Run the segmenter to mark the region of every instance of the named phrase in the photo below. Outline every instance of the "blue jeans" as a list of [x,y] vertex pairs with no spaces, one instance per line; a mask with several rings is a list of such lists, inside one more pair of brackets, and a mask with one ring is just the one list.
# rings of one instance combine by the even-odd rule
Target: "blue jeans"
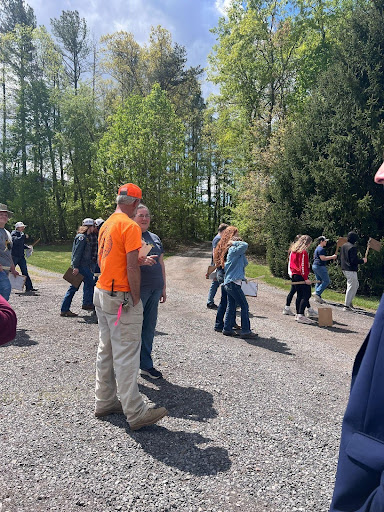
[[[221,287],[221,300],[219,304],[216,316],[215,325],[215,331],[222,331],[224,328],[224,318],[227,308],[228,303],[227,292],[223,284]],[[232,321],[232,327],[228,330],[232,330],[235,323],[236,318],[235,317],[236,313],[236,308],[232,314],[234,313]],[[230,319],[228,323],[230,323]]]
[[312,265],[312,269],[315,274],[317,280],[321,281],[321,283],[317,283],[315,287],[315,291],[316,295],[320,296],[330,283],[330,280],[326,266]]
[[220,285],[218,281],[214,280],[212,280],[208,295],[207,304],[214,304],[214,298],[218,289]]
[[2,295],[4,299],[8,301],[10,296],[11,290],[11,286],[10,282],[8,278],[8,275],[6,271],[1,271],[0,274],[0,295]]
[[228,304],[225,316],[224,323],[224,331],[231,331],[233,327],[233,321],[235,317],[236,313],[236,304],[239,304],[241,308],[241,334],[246,334],[251,332],[250,326],[249,313],[249,308],[247,300],[242,290],[240,285],[235,284],[234,281],[224,285],[225,290],[227,293]]
[[[88,305],[93,304],[93,299],[94,283],[93,274],[89,267],[79,267],[79,272],[84,276],[83,283],[83,300],[82,305]],[[61,312],[65,312],[69,311],[73,297],[78,290],[75,286],[71,285],[67,291],[62,303],[61,308]]]
[[24,256],[22,257],[16,257],[12,256],[13,260],[15,266],[18,265],[20,269],[23,276],[26,276],[26,280],[25,284],[26,288],[26,291],[30,291],[33,287],[31,280],[28,273],[26,260]]
[[151,355],[153,344],[154,334],[157,321],[159,301],[162,295],[162,289],[142,289],[140,294],[143,307],[143,320],[141,336],[140,369],[147,370],[153,367],[153,363]]

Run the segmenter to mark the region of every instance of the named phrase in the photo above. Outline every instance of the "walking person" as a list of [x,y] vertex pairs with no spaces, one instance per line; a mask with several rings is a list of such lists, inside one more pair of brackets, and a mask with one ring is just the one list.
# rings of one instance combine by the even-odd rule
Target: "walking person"
[[355,311],[352,302],[356,295],[359,285],[357,272],[359,264],[367,263],[367,258],[358,258],[357,248],[355,245],[358,240],[358,235],[352,231],[348,233],[347,242],[341,248],[340,256],[341,268],[342,271],[347,280],[347,288],[346,290],[344,311]]
[[[297,286],[296,286],[292,284],[289,292],[286,299],[286,304],[283,310],[283,315],[288,315],[295,316],[295,314],[291,309],[291,303],[295,294],[297,291]],[[287,272],[291,280],[292,280],[292,273],[290,268],[291,258],[291,249],[292,243],[288,252],[288,265]],[[297,241],[300,237],[302,235],[298,234],[295,238],[293,243]]]
[[305,316],[305,309],[308,308],[308,314],[311,316],[315,316],[317,312],[310,307],[309,300],[311,296],[311,281],[308,280],[310,270],[308,253],[307,250],[312,242],[312,238],[307,235],[301,235],[299,239],[291,245],[291,250],[290,269],[292,273],[292,282],[294,283],[303,282],[303,284],[294,285],[297,287],[296,310],[296,321],[300,323],[309,324],[314,324],[313,320]]
[[[220,284],[215,278],[211,283],[208,295],[207,304],[207,308],[212,309],[217,309],[215,302],[214,304],[214,299]],[[223,233],[229,225],[223,223],[219,226],[217,235],[213,238],[212,243],[212,250],[211,265],[214,265],[214,257],[216,248],[220,240]]]
[[132,220],[142,197],[141,189],[135,184],[129,183],[120,187],[116,200],[117,206],[115,211],[104,223],[100,230],[99,239],[99,265],[102,273],[96,285],[94,299],[99,329],[99,341],[96,364],[95,417],[101,417],[116,413],[124,413],[132,431],[156,423],[168,413],[164,407],[148,408],[139,392],[137,381],[140,363],[141,333],[143,318],[143,309],[140,297],[140,281],[141,275],[138,258],[138,254],[142,244],[140,227]]
[[327,262],[337,259],[336,253],[330,256],[326,256],[325,248],[329,239],[323,236],[317,238],[318,244],[315,250],[312,268],[318,282],[315,286],[315,290],[313,294],[314,301],[320,304],[325,302],[321,296],[323,292],[328,286],[330,284],[330,280],[327,268]]
[[15,268],[11,253],[12,247],[12,238],[8,230],[4,228],[13,213],[8,208],[6,204],[0,203],[0,293],[6,301],[8,301],[11,293],[11,285],[7,275],[11,272],[15,277],[19,275]]
[[17,222],[15,225],[15,229],[11,232],[12,242],[12,258],[15,266],[18,265],[20,269],[23,276],[26,276],[25,287],[25,292],[33,292],[38,290],[33,287],[28,271],[25,254],[25,250],[32,249],[32,246],[26,244],[26,240],[27,236],[24,232],[26,225],[22,222]]
[[[87,218],[82,221],[82,226],[79,227],[73,243],[72,252],[71,264],[74,276],[78,275],[79,273],[83,275],[83,294],[82,309],[90,311],[94,310],[93,300],[94,282],[94,277],[91,269],[92,259],[92,250],[89,235],[94,231],[94,219]],[[71,285],[67,291],[62,303],[60,316],[65,317],[77,317],[78,315],[70,310],[73,297],[78,290],[74,285]]]
[[154,335],[158,316],[158,304],[166,302],[166,278],[163,254],[163,247],[160,238],[155,234],[148,230],[151,218],[149,210],[144,204],[139,204],[136,214],[133,220],[138,224],[141,229],[143,243],[153,245],[145,260],[153,259],[154,265],[146,265],[144,264],[140,266],[141,274],[140,296],[143,308],[143,320],[141,336],[140,369],[142,374],[154,379],[162,378],[162,373],[154,367],[151,355],[152,351]]

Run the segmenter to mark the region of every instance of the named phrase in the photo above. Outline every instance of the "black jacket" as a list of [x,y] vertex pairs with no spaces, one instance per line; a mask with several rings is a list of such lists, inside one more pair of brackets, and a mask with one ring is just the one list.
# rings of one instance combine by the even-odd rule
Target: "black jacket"
[[341,247],[340,256],[341,270],[348,271],[358,271],[358,265],[364,263],[364,260],[358,257],[357,253],[357,249],[354,244],[357,242],[358,237],[356,233],[350,232],[348,235],[348,242]]
[[24,249],[28,249],[28,245],[25,243],[26,239],[24,232],[20,232],[20,231],[15,230],[11,232],[12,242],[13,242],[12,251],[12,257],[15,258],[23,258],[24,256]]

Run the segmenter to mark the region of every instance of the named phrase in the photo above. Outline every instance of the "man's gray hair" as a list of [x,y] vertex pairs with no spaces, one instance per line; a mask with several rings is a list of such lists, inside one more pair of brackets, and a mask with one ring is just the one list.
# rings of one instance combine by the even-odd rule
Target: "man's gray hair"
[[134,203],[134,202],[138,200],[138,199],[139,198],[125,195],[117,195],[116,200],[117,205],[121,204],[130,205]]

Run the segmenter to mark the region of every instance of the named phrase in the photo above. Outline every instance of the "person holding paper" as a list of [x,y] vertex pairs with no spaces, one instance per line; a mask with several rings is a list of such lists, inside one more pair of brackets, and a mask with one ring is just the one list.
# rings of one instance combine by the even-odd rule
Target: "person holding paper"
[[15,268],[11,253],[12,247],[12,239],[10,233],[4,227],[13,213],[8,208],[6,204],[0,203],[0,293],[8,302],[11,291],[11,285],[8,277],[8,273],[11,272],[15,277],[19,275]]
[[136,214],[133,220],[140,226],[142,233],[143,246],[139,253],[139,262],[141,270],[141,280],[140,295],[143,306],[143,320],[141,338],[140,369],[142,374],[154,379],[162,378],[162,373],[154,367],[151,355],[156,324],[158,313],[158,304],[166,302],[166,280],[165,267],[163,257],[163,247],[160,238],[155,234],[148,230],[150,223],[150,213],[147,207],[143,204],[139,204]]
[[[82,309],[94,311],[93,299],[94,283],[93,271],[91,271],[92,253],[90,241],[88,237],[94,230],[94,219],[87,218],[82,221],[82,226],[79,227],[73,243],[71,265],[75,276],[79,274],[83,275],[83,300]],[[62,302],[60,315],[63,317],[77,317],[78,315],[70,310],[73,297],[78,290],[75,286],[71,284]]]
[[15,225],[15,230],[11,231],[12,243],[12,255],[13,261],[15,266],[19,265],[22,275],[26,277],[25,286],[26,292],[37,291],[33,286],[30,277],[28,273],[27,265],[24,251],[29,249],[33,250],[32,246],[26,244],[26,240],[27,236],[24,232],[26,225],[22,222],[17,222]]

